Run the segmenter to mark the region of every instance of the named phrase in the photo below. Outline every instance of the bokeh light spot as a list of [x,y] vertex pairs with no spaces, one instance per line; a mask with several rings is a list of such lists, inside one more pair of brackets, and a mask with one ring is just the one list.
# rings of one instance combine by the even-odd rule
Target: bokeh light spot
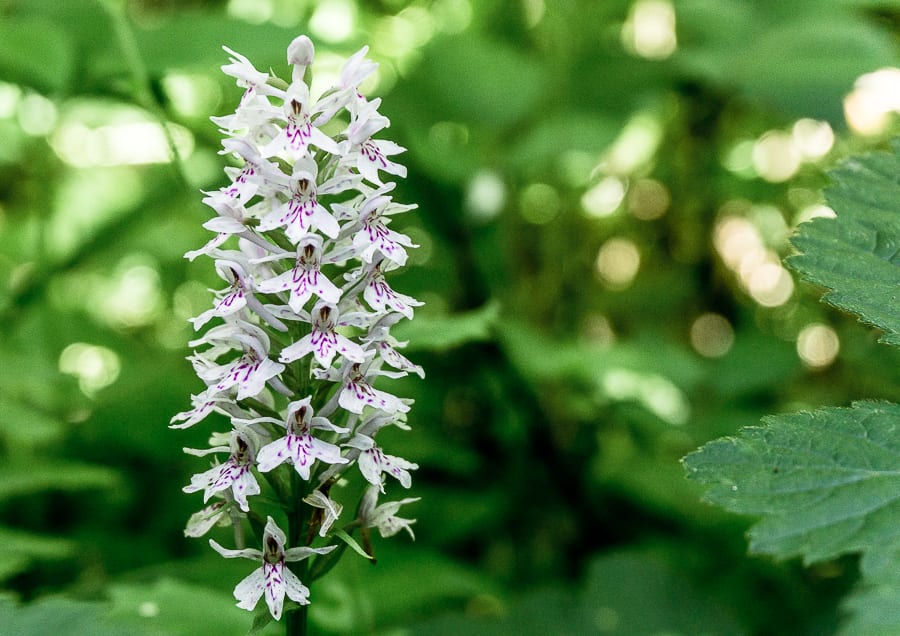
[[794,143],[803,159],[807,161],[815,161],[827,155],[833,146],[835,138],[831,127],[827,122],[804,118],[797,121],[792,128],[792,135]]
[[801,157],[794,143],[793,136],[785,132],[776,130],[767,132],[754,144],[752,156],[754,169],[759,176],[770,182],[782,182],[786,181],[795,175],[801,166]]
[[80,390],[88,396],[92,396],[98,391],[112,384],[118,378],[121,367],[119,356],[113,351],[105,347],[76,342],[66,347],[59,356],[59,371],[78,378]]
[[891,114],[900,111],[900,68],[885,68],[860,76],[855,83],[853,91],[844,98],[844,113],[848,126],[855,132],[862,135],[878,135],[885,131],[891,121]]
[[168,100],[173,110],[184,117],[197,118],[206,118],[210,112],[214,112],[221,98],[221,91],[218,83],[207,76],[198,74],[168,73],[162,79],[161,84]]
[[17,111],[19,103],[22,97],[22,91],[20,87],[14,84],[10,84],[5,82],[0,82],[0,118],[8,118],[13,116]]
[[778,263],[766,262],[753,269],[747,278],[746,284],[751,297],[759,304],[766,307],[776,307],[784,304],[789,300],[794,290],[793,280],[788,271]]
[[650,221],[662,217],[666,212],[670,204],[670,194],[665,185],[658,181],[651,179],[638,179],[629,189],[627,200],[628,208],[635,217],[641,220]]
[[35,93],[26,95],[19,101],[18,116],[19,124],[25,133],[32,136],[43,136],[49,134],[55,127],[58,114],[55,104],[48,99]]
[[465,208],[473,220],[480,222],[486,222],[496,217],[500,212],[505,204],[507,196],[506,186],[498,174],[489,170],[480,170],[469,182],[466,190],[465,203]]
[[544,0],[522,0],[522,8],[526,24],[532,28],[538,25],[543,18],[546,11],[546,6]]
[[332,0],[319,4],[309,19],[309,29],[315,36],[327,42],[338,43],[347,40],[354,32],[356,25],[356,8],[355,4],[346,0]]
[[676,17],[673,5],[665,0],[640,0],[632,6],[630,14],[622,28],[621,39],[624,47],[630,52],[644,58],[655,60],[665,59],[673,54],[677,47],[676,24]]
[[824,368],[833,363],[839,353],[840,345],[837,333],[829,326],[819,323],[812,323],[801,330],[797,339],[797,352],[803,362],[811,368]]
[[432,5],[430,10],[438,29],[447,34],[455,34],[460,33],[466,30],[470,24],[473,16],[472,6],[468,0],[436,0]]
[[734,331],[729,321],[724,317],[715,313],[707,313],[698,317],[692,324],[690,330],[690,341],[693,348],[701,355],[712,358],[724,356],[732,347],[734,340]]
[[227,7],[228,14],[243,21],[255,24],[261,24],[271,19],[274,13],[274,9],[272,0],[229,0]]
[[548,223],[557,217],[561,209],[561,202],[560,197],[556,189],[548,184],[536,183],[527,186],[520,195],[520,212],[523,218],[528,222],[536,225],[540,225]]
[[625,197],[626,191],[625,181],[614,176],[607,176],[583,194],[581,198],[581,207],[588,216],[599,218],[608,216],[616,212]]
[[611,287],[621,289],[630,285],[638,272],[640,264],[640,253],[635,243],[630,240],[622,238],[613,238],[605,242],[598,252],[595,262],[595,271],[600,280]]

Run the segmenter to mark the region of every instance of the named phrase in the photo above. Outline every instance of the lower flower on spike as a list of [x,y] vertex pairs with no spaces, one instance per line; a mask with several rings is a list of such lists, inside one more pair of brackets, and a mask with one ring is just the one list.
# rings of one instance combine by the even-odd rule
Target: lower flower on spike
[[253,549],[234,550],[224,548],[214,540],[209,540],[210,546],[225,558],[245,558],[262,561],[262,566],[238,583],[234,590],[234,596],[238,600],[237,607],[252,611],[264,593],[272,618],[279,620],[282,613],[285,596],[301,604],[309,604],[309,590],[292,571],[286,567],[286,562],[300,561],[316,554],[325,554],[334,549],[334,545],[321,548],[301,547],[285,549],[286,535],[276,524],[272,518],[268,517],[263,538],[263,550]]

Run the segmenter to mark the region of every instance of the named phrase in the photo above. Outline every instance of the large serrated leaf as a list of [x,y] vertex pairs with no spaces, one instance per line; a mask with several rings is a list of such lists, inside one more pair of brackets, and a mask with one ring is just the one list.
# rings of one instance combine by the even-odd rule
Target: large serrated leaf
[[897,634],[900,630],[900,545],[885,546],[876,551],[867,552],[860,561],[862,580],[854,591],[843,603],[843,608],[851,614],[850,618],[842,624],[841,636],[872,636]]
[[900,143],[896,143],[893,153],[876,153],[848,160],[831,173],[834,183],[826,191],[828,203],[838,215],[834,218],[818,218],[802,226],[792,241],[801,254],[790,257],[787,262],[807,279],[829,289],[823,298],[828,303],[857,315],[860,319],[885,331],[881,341],[900,346],[900,312],[897,307],[900,294]]
[[751,552],[771,554],[781,559],[801,555],[806,563],[828,560],[844,553],[860,551],[892,544],[900,539],[900,463],[900,406],[882,402],[858,402],[849,408],[827,408],[816,411],[768,417],[763,421],[767,426],[745,428],[737,437],[714,440],[686,457],[684,461],[689,477],[710,486],[704,499],[735,512],[762,516],[749,532]]

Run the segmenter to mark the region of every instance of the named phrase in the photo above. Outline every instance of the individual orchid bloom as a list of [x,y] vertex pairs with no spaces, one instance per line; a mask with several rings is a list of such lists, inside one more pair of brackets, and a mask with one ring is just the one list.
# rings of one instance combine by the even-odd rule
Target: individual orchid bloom
[[[223,526],[227,526],[232,523],[232,519],[229,513],[229,502],[227,498],[223,497],[221,499],[206,506],[199,511],[191,515],[187,523],[183,534],[187,537],[197,538],[204,535],[216,525]],[[230,492],[224,490],[223,493],[217,493],[217,497]]]
[[416,207],[392,203],[391,197],[383,193],[393,189],[395,184],[391,183],[373,192],[360,208],[359,215],[362,225],[353,238],[353,246],[357,251],[360,259],[367,263],[371,263],[376,252],[380,252],[384,257],[400,266],[405,265],[407,258],[405,247],[416,247],[407,236],[394,231],[387,227],[388,215],[406,211]]
[[318,202],[316,181],[317,169],[315,162],[308,158],[302,158],[297,163],[291,180],[289,200],[264,217],[260,222],[258,229],[264,232],[280,227],[286,227],[285,232],[292,243],[296,244],[314,229],[318,229],[331,238],[337,238],[339,231],[339,225],[332,215]]
[[202,201],[217,211],[218,216],[214,217],[203,224],[204,228],[217,233],[209,242],[199,249],[187,252],[184,257],[192,261],[198,256],[203,255],[211,256],[215,254],[217,249],[228,239],[235,235],[241,241],[252,243],[264,249],[269,249],[273,247],[260,236],[250,230],[248,225],[253,223],[253,210],[258,206],[251,206],[250,210],[229,197],[216,193],[208,196]]
[[[371,410],[368,415],[356,428],[354,435],[373,439],[383,428],[393,425],[404,430],[410,430],[404,423],[405,415],[400,413],[394,414],[389,414],[379,411]],[[328,467],[318,475],[318,482],[320,487],[327,482],[335,478],[345,469],[345,465],[334,464]],[[356,446],[345,445],[344,458],[348,460],[347,466],[355,463],[362,450]],[[359,417],[353,414],[350,419],[351,424],[353,419]],[[326,405],[323,412],[330,408]],[[365,444],[361,444],[366,448],[369,448]]]
[[327,536],[328,532],[334,523],[340,516],[344,507],[331,499],[320,490],[316,489],[309,495],[303,499],[304,502],[317,509],[322,511],[320,514],[321,518],[319,525],[319,536],[323,537]]
[[349,320],[342,321],[337,306],[328,302],[320,301],[315,305],[311,314],[312,325],[311,332],[296,342],[282,350],[279,360],[285,363],[292,362],[312,352],[316,360],[324,367],[330,367],[335,355],[340,353],[345,359],[360,363],[365,360],[365,352],[361,346],[336,331],[339,326],[351,324]]
[[250,308],[267,323],[280,331],[287,331],[287,327],[279,319],[269,312],[255,296],[253,290],[254,285],[252,277],[248,271],[250,267],[246,260],[240,252],[220,252],[222,258],[216,259],[216,270],[220,277],[230,284],[229,288],[218,292],[219,297],[213,308],[190,320],[196,331],[214,317],[225,317],[235,314],[246,307]]
[[210,195],[211,198],[222,197],[235,201],[243,205],[258,192],[260,187],[271,181],[280,181],[282,177],[280,170],[275,164],[263,157],[255,145],[244,138],[227,138],[223,140],[223,149],[219,154],[235,154],[244,162],[241,167],[226,167],[225,171],[231,180],[229,185]]
[[203,420],[211,413],[218,412],[226,415],[235,414],[232,412],[238,410],[231,400],[215,392],[208,390],[196,395],[191,396],[193,408],[177,414],[171,418],[169,428],[178,429],[183,429],[191,427]]
[[224,329],[219,332],[212,330],[197,342],[214,338],[221,333],[226,333],[238,343],[242,345],[243,353],[239,358],[230,363],[209,365],[204,368],[202,364],[205,357],[199,354],[192,357],[192,361],[201,363],[196,371],[214,392],[223,392],[237,385],[237,400],[258,395],[263,389],[268,381],[274,380],[284,369],[284,365],[268,359],[269,341],[268,336],[260,329],[244,323],[241,328],[230,325],[222,325],[230,329]]
[[213,467],[207,471],[193,476],[189,485],[183,488],[183,492],[190,493],[204,490],[204,504],[216,493],[229,489],[234,499],[242,511],[249,512],[247,497],[260,493],[260,487],[251,470],[255,457],[255,443],[250,435],[241,431],[233,431],[230,447],[215,447],[205,450],[185,449],[191,454],[200,456],[226,450],[231,451],[228,460],[224,463]]
[[369,101],[361,97],[351,101],[349,107],[352,117],[352,121],[344,132],[346,138],[344,152],[346,162],[352,163],[366,180],[379,186],[384,185],[379,175],[379,170],[402,178],[406,177],[406,169],[403,165],[390,161],[387,157],[405,152],[405,148],[389,140],[372,139],[373,135],[390,125],[390,120],[377,112],[381,99]]
[[229,60],[229,64],[224,65],[220,68],[225,74],[235,78],[238,86],[245,89],[238,108],[250,106],[258,97],[266,95],[278,95],[280,91],[274,87],[268,84],[269,75],[258,71],[247,58],[224,45],[224,50],[232,56]]
[[218,216],[214,217],[203,224],[203,228],[216,232],[216,236],[199,249],[190,251],[185,254],[185,258],[193,261],[197,256],[210,254],[232,236],[244,234],[247,230],[245,223],[245,211],[242,205],[234,201],[230,197],[210,195],[202,201],[217,211]]
[[299,158],[310,154],[309,146],[313,146],[334,155],[341,154],[338,144],[312,123],[312,118],[318,111],[311,108],[309,89],[303,81],[291,83],[285,96],[283,107],[284,127],[261,151],[266,156],[278,155],[285,151],[293,158]]
[[248,298],[252,284],[249,275],[241,264],[230,260],[222,259],[216,261],[216,270],[220,277],[231,284],[227,289],[219,292],[220,297],[212,308],[189,320],[193,325],[196,331],[214,317],[224,317],[238,312],[248,304]]
[[377,528],[382,538],[388,538],[397,534],[402,530],[407,531],[411,538],[415,539],[411,526],[417,520],[403,518],[396,516],[401,506],[419,501],[420,498],[409,498],[377,505],[378,496],[381,491],[379,487],[371,484],[364,494],[359,506],[358,519],[364,528]]
[[386,454],[376,444],[373,438],[363,435],[357,434],[347,443],[348,447],[355,448],[361,451],[357,459],[357,465],[364,478],[371,484],[377,487],[384,493],[382,474],[386,473],[396,478],[404,488],[409,488],[411,484],[411,477],[409,470],[417,469],[418,465],[396,456]]
[[375,261],[368,271],[368,279],[362,296],[372,309],[379,311],[385,311],[389,309],[399,313],[409,319],[413,319],[414,307],[421,306],[421,302],[410,296],[396,292],[387,284],[383,270],[384,264],[383,258]]
[[272,517],[268,517],[262,540],[263,550],[253,549],[234,550],[225,548],[210,538],[210,546],[225,558],[246,558],[262,562],[260,567],[238,583],[234,590],[234,596],[238,601],[237,606],[243,609],[252,611],[264,594],[271,615],[276,621],[281,618],[285,596],[302,605],[309,604],[309,590],[290,569],[285,566],[287,562],[299,561],[313,556],[326,554],[334,549],[334,545],[320,548],[304,547],[285,548],[287,540],[285,533],[277,526]]
[[383,183],[379,175],[379,170],[402,178],[406,177],[406,167],[390,160],[387,157],[405,152],[405,148],[389,140],[367,139],[361,143],[357,150],[356,166],[359,171],[369,182],[379,185]]
[[316,120],[316,124],[323,125],[329,121],[333,116],[343,108],[347,107],[349,102],[358,96],[359,85],[368,77],[377,70],[377,64],[366,58],[368,47],[364,46],[346,61],[342,69],[338,83],[334,86],[318,101],[317,108],[320,112]]
[[377,98],[370,101],[358,95],[346,105],[351,116],[351,121],[343,133],[352,147],[358,146],[380,131],[390,126],[390,120],[377,111],[381,104],[381,99]]
[[[372,387],[367,378],[367,373],[362,370],[362,364],[354,362],[345,362],[340,370],[328,369],[314,372],[315,377],[335,381],[339,381],[343,384],[338,397],[338,405],[351,413],[362,414],[366,406],[391,414],[408,412],[410,408],[404,401],[395,396]],[[383,370],[380,375],[388,375]]]
[[260,292],[269,293],[290,291],[289,307],[296,313],[300,313],[307,302],[314,294],[324,301],[335,304],[340,300],[341,290],[320,271],[322,256],[322,239],[317,235],[311,234],[301,239],[297,246],[295,267],[273,278],[257,284]]
[[376,351],[383,362],[392,367],[401,371],[415,373],[424,379],[424,371],[422,367],[413,363],[395,349],[406,346],[407,342],[400,342],[390,334],[390,329],[402,316],[398,313],[391,313],[381,318],[371,327],[367,336],[361,339],[364,348]]
[[285,462],[291,463],[299,475],[305,480],[309,480],[311,467],[316,458],[328,464],[338,464],[348,462],[341,455],[340,447],[316,438],[310,432],[317,429],[332,432],[346,432],[346,430],[335,426],[325,417],[314,417],[309,397],[288,404],[288,413],[286,422],[281,422],[271,418],[259,418],[254,422],[267,421],[285,427],[286,435],[277,439],[263,447],[257,455],[258,468],[260,472],[268,472]]

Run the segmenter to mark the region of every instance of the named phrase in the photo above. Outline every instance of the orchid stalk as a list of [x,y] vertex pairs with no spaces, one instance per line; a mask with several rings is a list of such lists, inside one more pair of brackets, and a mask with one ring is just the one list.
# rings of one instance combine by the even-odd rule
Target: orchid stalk
[[[203,225],[215,236],[186,258],[210,257],[223,284],[210,308],[191,320],[195,330],[206,330],[189,344],[195,352],[188,358],[206,388],[192,397],[192,408],[172,417],[171,428],[184,429],[198,424],[214,411],[229,419],[231,430],[212,434],[209,449],[184,449],[189,454],[214,458],[208,468],[194,475],[184,492],[203,492],[204,508],[192,516],[184,533],[199,538],[217,525],[234,528],[234,549],[210,540],[210,546],[225,558],[246,557],[261,564],[233,589],[239,607],[253,611],[262,597],[273,620],[286,616],[287,634],[303,633],[311,580],[331,569],[346,547],[374,559],[369,533],[374,527],[385,538],[405,529],[412,537],[412,520],[397,516],[401,506],[417,501],[410,497],[377,505],[390,477],[409,489],[416,464],[387,453],[377,442],[380,430],[393,426],[405,429],[411,401],[374,387],[377,381],[424,371],[399,352],[403,345],[390,335],[391,326],[412,316],[420,302],[389,287],[388,274],[405,265],[412,240],[391,227],[392,218],[417,207],[393,201],[394,178],[405,178],[406,168],[390,158],[406,150],[389,140],[374,138],[391,123],[377,111],[381,100],[362,97],[358,86],[377,69],[364,48],[348,59],[335,85],[314,100],[308,88],[315,48],[307,36],[298,36],[286,50],[292,69],[290,83],[257,70],[245,57],[225,47],[231,58],[221,69],[245,91],[234,113],[213,119],[224,135],[222,154],[234,157],[239,165],[225,169],[230,183],[202,199],[216,214]],[[354,478],[366,485],[352,508],[341,496]],[[358,528],[362,546],[351,535]]]

